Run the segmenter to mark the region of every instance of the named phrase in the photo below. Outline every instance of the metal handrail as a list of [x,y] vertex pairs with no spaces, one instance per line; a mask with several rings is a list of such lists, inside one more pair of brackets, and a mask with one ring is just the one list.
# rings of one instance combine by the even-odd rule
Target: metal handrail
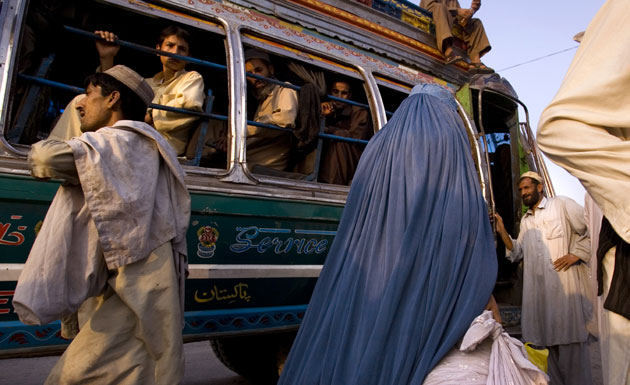
[[[521,106],[525,112],[525,129],[527,133],[527,139],[531,141],[530,146],[534,156],[534,162],[538,169],[536,171],[540,173],[544,180],[544,185],[547,190],[548,195],[551,197],[555,196],[555,192],[545,163],[537,148],[534,136],[531,131],[531,127],[529,124],[529,113],[525,104],[518,99],[489,88],[481,87],[479,90],[479,110],[481,110],[481,94],[484,92],[490,92],[502,96]],[[481,111],[479,116],[480,126],[482,126],[481,117]]]
[[473,161],[478,165],[479,169],[479,178],[481,191],[485,202],[488,203],[489,198],[486,191],[486,182],[484,179],[484,172],[481,155],[482,151],[480,150],[478,141],[477,140],[478,135],[475,131],[474,124],[467,115],[465,110],[463,106],[456,97],[455,100],[457,107],[458,113],[464,124],[465,125],[471,146],[474,150],[473,157]]
[[483,126],[482,105],[482,94],[485,88],[480,88],[478,96],[478,109],[479,129],[481,133],[482,140],[485,148],[484,155],[486,162],[487,173],[488,179],[488,183],[490,195],[490,204],[491,216],[493,224],[493,233],[497,234],[496,233],[496,224],[494,219],[496,212],[496,207],[494,193],[492,186],[492,177],[491,168],[488,150],[488,145],[486,136],[485,131]]
[[[492,187],[492,176],[490,167],[487,140],[483,125],[482,106],[482,98],[483,92],[489,92],[499,95],[508,99],[523,107],[526,117],[526,128],[528,132],[528,137],[531,132],[529,129],[529,114],[526,106],[518,99],[486,87],[480,87],[478,90],[478,109],[479,129],[481,133],[485,147],[485,156],[487,164],[488,178],[490,187],[491,211],[493,219],[496,212],[496,208],[494,194]],[[532,150],[534,153],[534,161],[544,179],[548,194],[553,197],[555,194],[545,166],[534,148],[536,146],[532,146]],[[496,224],[493,220],[493,230],[496,235]],[[543,164],[541,168],[539,162]]]

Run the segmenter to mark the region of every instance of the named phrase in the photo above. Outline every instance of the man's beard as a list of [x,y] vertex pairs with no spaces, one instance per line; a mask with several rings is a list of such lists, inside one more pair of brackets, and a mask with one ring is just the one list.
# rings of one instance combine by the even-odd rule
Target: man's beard
[[540,197],[540,195],[538,191],[533,191],[535,192],[531,193],[529,197],[523,199],[523,203],[527,206],[531,208],[532,207],[539,201]]
[[264,87],[258,88],[253,88],[253,96],[259,101],[263,101],[268,95],[271,91],[273,89],[274,85],[273,83],[267,83]]

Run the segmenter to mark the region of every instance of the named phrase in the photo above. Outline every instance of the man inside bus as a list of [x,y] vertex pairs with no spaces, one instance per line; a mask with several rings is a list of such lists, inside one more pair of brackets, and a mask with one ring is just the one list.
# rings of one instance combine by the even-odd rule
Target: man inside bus
[[[259,102],[253,120],[256,122],[270,124],[286,128],[294,128],[298,110],[298,93],[293,89],[252,77],[247,77],[251,93]],[[291,138],[289,132],[249,125],[246,140],[246,158],[249,169],[253,170],[255,166],[262,166],[283,171],[287,169],[291,150]],[[254,49],[248,49],[245,53],[245,62],[246,72],[265,77],[274,78],[274,68],[267,53]]]
[[453,51],[453,37],[452,30],[454,21],[457,21],[464,31],[464,37],[470,62],[469,72],[477,74],[487,74],[495,72],[482,63],[480,59],[485,54],[490,51],[491,47],[482,23],[478,18],[472,18],[473,14],[481,7],[481,0],[472,0],[471,8],[467,9],[462,8],[457,0],[421,0],[420,7],[432,12],[438,49],[443,53],[446,58],[446,64],[451,64],[464,59]]
[[[159,56],[162,67],[162,71],[158,73],[152,78],[146,79],[153,90],[155,95],[152,103],[171,107],[201,111],[204,100],[204,82],[202,77],[197,71],[185,71],[186,61],[167,56]],[[149,109],[145,117],[145,122],[156,128],[167,140],[180,156],[185,153],[192,128],[197,124],[198,118],[192,115],[155,109]],[[184,56],[188,56],[190,52],[189,45],[190,33],[177,26],[172,25],[162,30],[155,49]],[[49,137],[53,139],[64,140],[81,134],[79,128],[79,118],[76,112],[76,97],[66,109]],[[114,59],[121,47],[115,43],[117,36],[111,32],[105,31],[95,31],[103,40],[96,40],[96,46],[100,60],[100,66],[98,70],[104,71],[114,66]]]
[[[337,101],[329,101],[321,103],[322,114],[326,119],[325,133],[350,138],[368,140],[373,134],[369,111],[364,108]],[[319,175],[319,180],[323,182],[342,185],[347,185],[351,182],[364,146],[360,144],[333,140],[326,140],[323,147]],[[333,82],[330,91],[330,95],[343,99],[351,99],[352,95],[351,85],[348,81],[339,79]]]
[[553,385],[593,385],[590,358],[587,342],[589,334],[587,324],[592,318],[592,304],[589,300],[590,284],[587,264],[590,258],[590,242],[582,207],[570,198],[560,196],[548,198],[543,195],[543,180],[537,172],[529,171],[521,175],[519,186],[523,202],[529,209],[522,219],[518,237],[515,241],[508,233],[499,214],[495,214],[497,232],[507,249],[507,258],[513,262],[524,261],[523,282],[522,333],[525,340],[534,344],[549,347],[549,375]]
[[86,96],[78,102],[82,135],[65,141],[45,140],[33,145],[28,157],[32,175],[37,178],[58,178],[66,181],[55,196],[19,280],[14,299],[15,308],[22,321],[31,324],[41,324],[79,312],[80,329],[49,375],[45,384],[121,383],[132,384],[178,384],[182,380],[184,365],[182,336],[183,316],[183,293],[186,265],[186,235],[190,214],[190,199],[184,180],[184,173],[171,146],[153,128],[142,121],[153,96],[151,88],[140,75],[126,67],[118,65],[89,77]]

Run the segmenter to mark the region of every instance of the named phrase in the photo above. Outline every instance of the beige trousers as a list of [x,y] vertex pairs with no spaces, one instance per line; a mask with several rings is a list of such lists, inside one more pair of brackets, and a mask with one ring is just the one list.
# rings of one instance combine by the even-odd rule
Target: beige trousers
[[[453,37],[452,32],[453,24],[455,20],[455,16],[449,10],[444,2],[439,0],[422,0],[420,4],[421,7],[433,13],[433,20],[435,27],[436,38],[438,49],[443,53],[443,44],[445,40]],[[469,56],[473,56],[477,55],[482,56],[489,51],[491,47],[482,23],[479,19],[471,18],[464,28],[464,39],[467,46],[467,52]]]
[[179,384],[183,377],[184,365],[182,333],[182,318],[178,282],[174,266],[171,245],[170,241],[156,249],[148,258],[122,267],[116,270],[108,281],[108,287],[105,293],[86,305],[93,308],[92,314],[81,327],[77,335],[53,368],[46,381],[45,385],[90,384],[127,384],[148,385],[157,384],[172,385]]
[[616,248],[612,248],[606,254],[603,263],[603,273],[604,289],[602,297],[600,297],[600,308],[601,312],[600,325],[600,339],[602,358],[602,367],[604,384],[611,385],[630,385],[630,321],[624,317],[613,312],[603,309],[603,302],[608,293],[612,279],[615,263],[615,254]]

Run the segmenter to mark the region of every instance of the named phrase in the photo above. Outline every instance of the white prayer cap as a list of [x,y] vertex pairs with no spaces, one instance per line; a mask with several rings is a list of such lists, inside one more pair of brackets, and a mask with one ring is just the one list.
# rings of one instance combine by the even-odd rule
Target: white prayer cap
[[530,178],[539,182],[539,183],[543,183],[543,180],[541,176],[537,173],[533,171],[527,171],[521,175],[519,180],[523,179],[524,178]]

